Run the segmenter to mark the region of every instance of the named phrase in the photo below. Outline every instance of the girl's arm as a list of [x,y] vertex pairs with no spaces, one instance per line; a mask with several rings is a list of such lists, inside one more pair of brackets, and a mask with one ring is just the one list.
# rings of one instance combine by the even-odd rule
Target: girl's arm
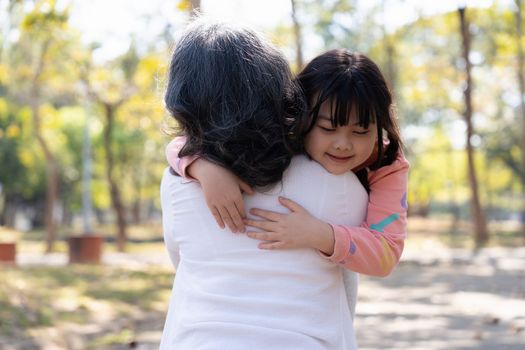
[[177,157],[180,151],[186,143],[186,136],[178,136],[171,141],[166,148],[165,153],[167,161],[171,168],[178,174],[184,178],[188,180],[193,180],[186,171],[199,157],[195,155],[193,156],[188,156],[181,158]]
[[252,209],[251,213],[264,219],[263,221],[245,220],[247,225],[264,230],[263,232],[248,232],[249,237],[264,241],[258,246],[262,249],[286,249],[307,247],[317,249],[327,258],[333,262],[341,265],[350,270],[360,273],[376,276],[387,276],[397,264],[402,252],[406,235],[406,214],[407,210],[406,197],[409,164],[401,154],[394,163],[369,174],[370,194],[366,221],[360,226],[356,227],[341,225],[330,225],[314,217],[298,204],[288,199],[280,199],[281,204],[290,210],[290,214],[282,214],[260,209]]
[[186,141],[186,137],[177,137],[169,143],[166,149],[166,157],[169,164],[174,171],[188,180],[197,180],[201,185],[207,204],[217,223],[221,228],[225,228],[225,224],[229,227],[232,232],[244,232],[245,228],[242,219],[247,216],[245,214],[244,203],[241,191],[252,194],[253,190],[230,171],[222,167],[197,156],[191,156],[179,158],[178,155]]
[[341,225],[332,225],[335,239],[334,252],[328,258],[335,263],[341,264],[346,268],[360,273],[377,276],[387,276],[398,263],[403,250],[407,224],[407,195],[409,162],[400,153],[398,157],[391,165],[385,166],[369,173],[370,194],[366,221],[359,227],[352,227]]

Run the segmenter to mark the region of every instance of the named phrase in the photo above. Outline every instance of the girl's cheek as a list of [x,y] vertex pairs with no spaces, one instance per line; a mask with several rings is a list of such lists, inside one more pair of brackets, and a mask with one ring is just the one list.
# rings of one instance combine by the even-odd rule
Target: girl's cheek
[[304,146],[306,154],[311,157],[312,155],[312,149],[314,146],[314,142],[315,138],[313,134],[312,136],[313,131],[310,131],[305,137],[304,142]]

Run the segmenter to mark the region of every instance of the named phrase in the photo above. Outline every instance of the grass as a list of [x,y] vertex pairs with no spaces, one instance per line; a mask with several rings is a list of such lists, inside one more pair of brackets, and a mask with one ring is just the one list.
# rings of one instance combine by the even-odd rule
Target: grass
[[159,320],[163,320],[166,311],[174,273],[167,269],[149,267],[147,270],[129,270],[107,266],[70,265],[65,267],[9,267],[0,269],[0,315],[0,349],[3,339],[8,345],[34,336],[32,330],[52,327],[60,330],[60,326],[75,324],[80,325],[95,324],[99,326],[99,331],[90,336],[93,347],[97,349],[104,344],[130,343],[132,330],[128,329],[126,334],[119,326],[114,330],[114,325],[141,318],[146,314],[155,314]]
[[134,341],[134,334],[132,330],[128,329],[123,329],[123,330],[108,334],[93,340],[88,344],[88,349],[100,349],[101,347],[122,344],[127,344],[131,348]]

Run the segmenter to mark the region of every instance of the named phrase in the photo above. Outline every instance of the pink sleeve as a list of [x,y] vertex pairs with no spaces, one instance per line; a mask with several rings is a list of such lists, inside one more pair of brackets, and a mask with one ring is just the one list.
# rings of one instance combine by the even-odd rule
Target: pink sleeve
[[355,227],[340,225],[332,225],[335,236],[334,253],[328,258],[335,263],[340,264],[350,270],[360,273],[376,276],[387,276],[398,263],[403,249],[406,235],[407,197],[408,175],[409,163],[401,153],[392,164],[370,172],[368,177],[370,186],[370,194],[366,220],[361,226]]
[[173,170],[184,178],[188,180],[194,180],[186,172],[186,170],[195,160],[199,158],[198,156],[188,156],[179,158],[178,154],[186,142],[186,136],[178,136],[173,139],[168,145],[165,150],[167,162]]

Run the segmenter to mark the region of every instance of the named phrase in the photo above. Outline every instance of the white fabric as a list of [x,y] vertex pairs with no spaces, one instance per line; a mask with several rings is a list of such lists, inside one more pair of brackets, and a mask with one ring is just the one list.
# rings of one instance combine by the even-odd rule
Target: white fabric
[[[268,251],[257,248],[258,241],[219,228],[209,211],[198,182],[186,183],[166,170],[161,185],[161,193],[165,242],[172,261],[177,270],[169,308],[161,342],[160,350],[261,350],[288,349],[329,350],[357,349],[350,309],[355,308],[356,275],[350,271],[347,279],[352,283],[348,289],[353,305],[348,304],[340,267],[330,262],[313,249],[277,250]],[[318,164],[302,156],[296,156],[285,173],[282,181],[269,191],[245,197],[245,208],[257,207],[275,211],[287,212],[277,201],[278,194],[293,199],[306,208],[312,215],[335,224],[358,225],[365,219],[368,198],[366,192],[352,172],[338,176],[329,174]]]

